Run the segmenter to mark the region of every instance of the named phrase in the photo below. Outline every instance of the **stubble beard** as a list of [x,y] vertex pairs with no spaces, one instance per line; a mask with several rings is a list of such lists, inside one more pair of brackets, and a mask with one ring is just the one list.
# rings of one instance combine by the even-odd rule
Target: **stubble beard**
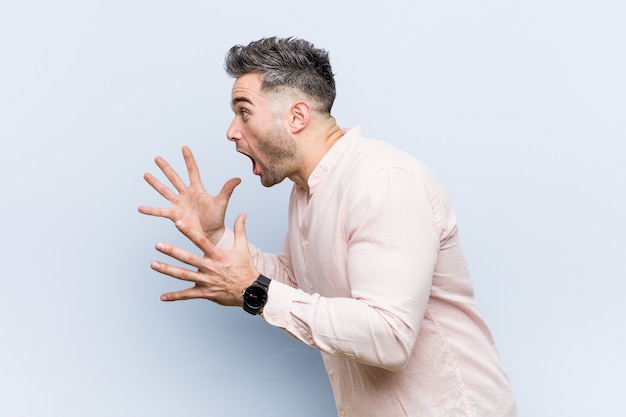
[[266,162],[261,164],[261,182],[263,186],[270,187],[281,182],[298,168],[300,159],[298,155],[298,151],[295,141],[289,133],[281,126],[275,126],[258,140],[258,151],[265,156]]

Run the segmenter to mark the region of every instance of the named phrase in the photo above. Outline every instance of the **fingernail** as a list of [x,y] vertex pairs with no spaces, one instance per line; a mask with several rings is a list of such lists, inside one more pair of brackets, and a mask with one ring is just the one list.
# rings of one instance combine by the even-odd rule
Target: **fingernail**
[[151,268],[157,270],[161,269],[160,268],[160,264],[157,262],[152,262],[151,264]]
[[158,242],[156,245],[156,249],[160,251],[162,251],[164,248],[164,246],[162,242]]
[[178,220],[175,224],[177,228],[182,229],[184,227],[184,223],[180,220]]

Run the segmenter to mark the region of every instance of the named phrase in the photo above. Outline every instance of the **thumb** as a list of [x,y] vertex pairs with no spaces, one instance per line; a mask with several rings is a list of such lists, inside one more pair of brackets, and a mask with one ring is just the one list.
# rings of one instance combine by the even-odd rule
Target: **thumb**
[[225,206],[227,206],[231,196],[234,190],[241,182],[241,178],[231,178],[225,183],[216,198]]
[[239,214],[234,223],[234,230],[233,228],[234,236],[234,247],[243,246],[247,247],[248,244],[245,226],[245,222],[247,217],[245,213]]

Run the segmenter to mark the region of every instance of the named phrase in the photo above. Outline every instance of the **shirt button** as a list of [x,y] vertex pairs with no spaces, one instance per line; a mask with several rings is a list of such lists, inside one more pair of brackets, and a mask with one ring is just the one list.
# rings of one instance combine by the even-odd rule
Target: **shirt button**
[[346,416],[346,411],[342,409],[338,410],[340,411],[340,415],[342,416]]
[[313,346],[315,345],[315,343],[313,339],[310,339],[309,342],[310,345]]
[[303,245],[306,247],[308,247],[309,243],[309,241],[305,239],[303,242]]
[[330,376],[333,376],[334,375],[334,371],[333,369],[329,369],[328,372]]

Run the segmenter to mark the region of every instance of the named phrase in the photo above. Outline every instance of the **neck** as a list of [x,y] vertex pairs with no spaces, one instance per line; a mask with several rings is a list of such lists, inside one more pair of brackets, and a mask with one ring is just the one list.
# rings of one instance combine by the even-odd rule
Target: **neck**
[[297,140],[300,146],[301,158],[301,167],[296,174],[290,177],[292,181],[305,190],[309,190],[308,183],[308,179],[315,168],[332,147],[343,135],[343,130],[337,124],[333,116],[326,118],[326,120],[310,124],[299,134]]

